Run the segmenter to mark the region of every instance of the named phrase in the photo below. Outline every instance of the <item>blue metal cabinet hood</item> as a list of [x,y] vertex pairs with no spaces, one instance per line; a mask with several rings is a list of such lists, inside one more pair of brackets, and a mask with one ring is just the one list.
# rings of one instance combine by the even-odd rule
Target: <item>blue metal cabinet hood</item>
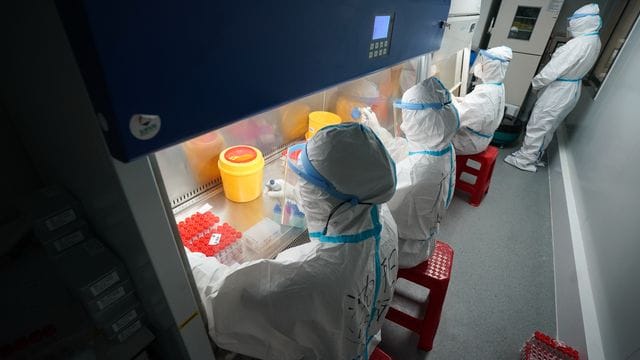
[[[159,150],[199,134],[337,84],[438,49],[443,33],[440,22],[446,20],[451,0],[356,0],[290,1],[136,0],[93,1],[89,0],[58,0],[57,5],[97,114],[104,119],[105,135],[113,157],[125,161]],[[376,42],[387,50],[372,57]]]

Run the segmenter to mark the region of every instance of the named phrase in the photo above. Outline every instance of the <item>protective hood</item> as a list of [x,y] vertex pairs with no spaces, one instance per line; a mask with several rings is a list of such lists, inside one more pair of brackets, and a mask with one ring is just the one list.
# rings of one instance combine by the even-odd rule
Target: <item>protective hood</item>
[[477,60],[474,66],[474,75],[484,83],[500,83],[504,80],[510,62],[512,58],[512,49],[506,46],[501,46],[485,50],[481,50]]
[[[394,195],[396,184],[395,165],[380,141],[368,127],[353,123],[325,127],[308,142],[298,161],[298,167],[303,173],[300,180],[300,204],[305,214],[308,228],[310,232],[323,230],[329,224],[327,234],[360,231],[352,224],[361,224],[368,226],[369,213],[371,204],[379,204],[387,202]],[[349,203],[337,208],[341,203]]]
[[602,26],[602,21],[599,12],[599,6],[594,3],[583,6],[575,11],[573,15],[567,19],[568,21],[568,26],[567,30],[572,37],[576,37],[584,35],[597,34]]
[[449,144],[459,126],[459,117],[456,109],[452,102],[451,94],[438,78],[431,77],[412,87],[403,94],[402,101],[393,105],[402,108],[402,123],[400,127],[406,137],[410,151],[421,151],[428,150],[433,151],[444,150]]

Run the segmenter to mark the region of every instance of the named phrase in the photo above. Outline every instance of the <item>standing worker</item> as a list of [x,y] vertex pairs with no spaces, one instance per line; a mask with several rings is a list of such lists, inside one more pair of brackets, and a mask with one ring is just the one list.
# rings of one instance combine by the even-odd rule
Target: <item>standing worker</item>
[[388,204],[398,227],[399,237],[399,262],[401,269],[415,266],[426,260],[433,251],[440,222],[452,198],[455,184],[455,155],[451,140],[459,126],[458,113],[451,101],[451,94],[443,84],[435,77],[431,77],[407,90],[403,95],[401,101],[396,101],[393,106],[402,111],[402,123],[400,127],[406,137],[394,137],[385,129],[379,125],[374,113],[368,109],[361,109],[364,124],[371,127],[381,139],[397,163],[398,182],[395,194]]
[[284,251],[274,259],[258,260],[230,267],[221,264],[214,258],[198,253],[187,253],[197,287],[207,315],[210,337],[222,348],[261,359],[285,360],[302,359],[367,359],[380,340],[380,330],[389,306],[397,273],[397,232],[395,223],[385,203],[392,197],[396,186],[395,166],[383,146],[371,130],[357,123],[324,127],[301,150],[297,164],[289,163],[291,170],[300,176],[295,193],[300,197],[299,203],[306,216],[310,242]]
[[481,82],[475,86],[473,91],[463,97],[453,98],[460,115],[460,128],[452,141],[457,155],[469,155],[481,153],[489,146],[495,131],[499,126],[503,118],[505,105],[505,90],[503,82],[512,56],[512,48],[501,46],[486,50],[481,50],[473,68],[473,73]]
[[599,8],[597,4],[589,4],[578,9],[568,20],[568,31],[572,39],[555,51],[550,61],[532,81],[532,89],[536,91],[545,87],[535,105],[526,130],[526,136],[520,149],[507,157],[504,161],[522,170],[535,172],[538,166],[545,166],[541,159],[543,154],[550,142],[556,129],[562,121],[576,105],[579,100],[581,91],[581,79],[585,76],[595,63],[600,52],[601,44],[598,32],[603,24],[599,14]]

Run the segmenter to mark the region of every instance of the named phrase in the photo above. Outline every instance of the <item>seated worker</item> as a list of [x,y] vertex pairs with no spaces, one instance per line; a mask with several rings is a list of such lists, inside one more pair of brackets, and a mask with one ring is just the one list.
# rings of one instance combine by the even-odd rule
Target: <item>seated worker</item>
[[299,177],[295,192],[299,195],[299,202],[305,215],[311,242],[285,250],[275,258],[255,261],[229,267],[221,264],[214,258],[198,253],[187,253],[195,281],[207,315],[210,337],[222,348],[261,359],[367,359],[380,340],[380,330],[390,302],[397,273],[397,232],[395,223],[385,203],[393,196],[396,184],[395,166],[380,141],[370,129],[357,123],[325,126],[302,149],[297,164],[287,164]]
[[452,198],[455,184],[455,155],[451,141],[459,126],[459,120],[457,111],[451,102],[451,94],[438,78],[432,77],[406,90],[401,101],[394,102],[394,107],[401,109],[402,115],[402,123],[400,127],[406,138],[392,136],[388,131],[379,125],[374,113],[368,109],[361,109],[363,124],[371,127],[379,136],[396,161],[398,181],[395,194],[388,205],[397,224],[399,237],[399,264],[401,268],[413,267],[427,259],[433,251],[440,222]]
[[481,50],[473,68],[473,74],[482,82],[475,86],[474,90],[463,97],[454,97],[454,102],[459,112],[461,126],[452,142],[458,155],[470,155],[482,152],[488,147],[493,137],[495,130],[499,127],[504,115],[505,103],[505,90],[503,82],[512,56],[512,50],[504,45],[487,50]]

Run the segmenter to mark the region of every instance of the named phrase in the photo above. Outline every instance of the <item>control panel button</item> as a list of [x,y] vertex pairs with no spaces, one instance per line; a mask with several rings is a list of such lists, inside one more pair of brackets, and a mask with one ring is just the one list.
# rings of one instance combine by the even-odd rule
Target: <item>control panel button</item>
[[371,59],[388,55],[389,51],[388,53],[389,40],[379,40],[377,41],[371,41],[369,44],[368,58]]

